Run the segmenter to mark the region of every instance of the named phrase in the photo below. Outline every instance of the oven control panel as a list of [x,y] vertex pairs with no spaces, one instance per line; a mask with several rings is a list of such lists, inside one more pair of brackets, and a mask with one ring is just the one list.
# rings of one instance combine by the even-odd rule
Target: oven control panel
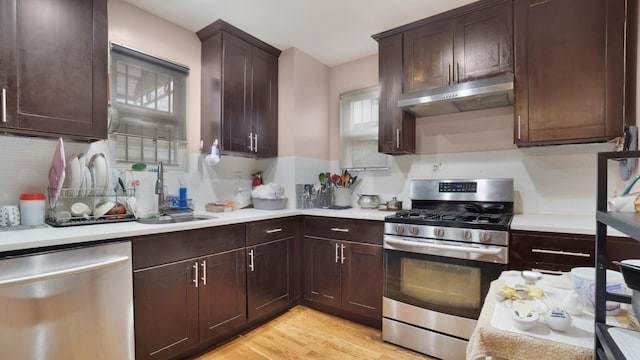
[[477,193],[477,182],[439,182],[439,192],[442,193],[452,193],[450,192],[459,193],[461,192],[466,193]]

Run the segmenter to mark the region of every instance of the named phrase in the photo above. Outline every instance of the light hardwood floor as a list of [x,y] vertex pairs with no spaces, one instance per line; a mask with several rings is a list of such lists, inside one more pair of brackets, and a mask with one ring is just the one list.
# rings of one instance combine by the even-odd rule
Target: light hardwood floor
[[301,306],[297,306],[281,316],[257,328],[206,354],[199,356],[197,360],[239,359],[260,360],[267,359],[272,360],[295,359],[338,359],[343,360],[350,359],[421,360],[432,359],[424,355],[381,341],[381,331]]

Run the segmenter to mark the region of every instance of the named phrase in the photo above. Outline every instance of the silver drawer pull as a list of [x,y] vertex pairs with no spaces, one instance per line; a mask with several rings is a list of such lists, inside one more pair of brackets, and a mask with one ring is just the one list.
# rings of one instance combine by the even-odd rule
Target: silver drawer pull
[[589,254],[582,253],[578,252],[569,252],[558,250],[537,249],[533,248],[531,251],[534,253],[541,253],[548,254],[561,255],[579,257],[584,257],[588,258],[592,256]]
[[564,272],[555,270],[549,270],[534,268],[532,268],[531,271],[539,272],[545,274],[560,275],[564,274]]
[[337,232],[341,232],[348,233],[349,231],[349,229],[341,228],[331,228],[332,231]]
[[249,251],[249,268],[251,272],[253,272],[255,271],[254,260],[254,251],[253,249]]
[[2,110],[2,122],[5,123],[7,122],[7,117],[6,94],[6,88],[3,87],[2,90],[1,102]]
[[201,264],[202,268],[202,275],[201,280],[203,281],[203,285],[205,286],[207,285],[207,281],[206,264],[206,260],[203,260]]
[[192,281],[195,285],[196,288],[198,288],[199,280],[198,262],[196,261],[192,267],[194,268],[195,272],[195,276],[193,280]]
[[267,235],[268,234],[271,234],[281,232],[284,230],[281,228],[273,228],[275,229],[266,230]]

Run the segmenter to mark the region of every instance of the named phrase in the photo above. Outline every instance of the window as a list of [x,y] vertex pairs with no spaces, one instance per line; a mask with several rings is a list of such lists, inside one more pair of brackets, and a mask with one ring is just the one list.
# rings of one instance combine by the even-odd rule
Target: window
[[378,101],[380,92],[378,87],[372,87],[344,93],[340,95],[340,105],[341,167],[345,169],[360,170],[388,169],[389,156],[378,152]]
[[115,43],[111,43],[110,105],[109,128],[110,139],[115,143],[114,147],[117,161],[154,163],[162,161],[168,164],[182,165],[181,154],[186,154],[187,131],[186,107],[187,103],[186,86],[189,69],[185,66],[155,57]]

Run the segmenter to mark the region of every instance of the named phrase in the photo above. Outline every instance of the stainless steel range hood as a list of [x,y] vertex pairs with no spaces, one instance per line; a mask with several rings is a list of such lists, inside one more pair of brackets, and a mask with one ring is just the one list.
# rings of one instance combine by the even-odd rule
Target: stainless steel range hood
[[412,113],[417,117],[421,117],[501,107],[513,105],[513,91],[514,87],[513,74],[509,73],[499,76],[456,84],[442,88],[432,89],[423,92],[401,95],[398,101],[398,106],[408,112]]

